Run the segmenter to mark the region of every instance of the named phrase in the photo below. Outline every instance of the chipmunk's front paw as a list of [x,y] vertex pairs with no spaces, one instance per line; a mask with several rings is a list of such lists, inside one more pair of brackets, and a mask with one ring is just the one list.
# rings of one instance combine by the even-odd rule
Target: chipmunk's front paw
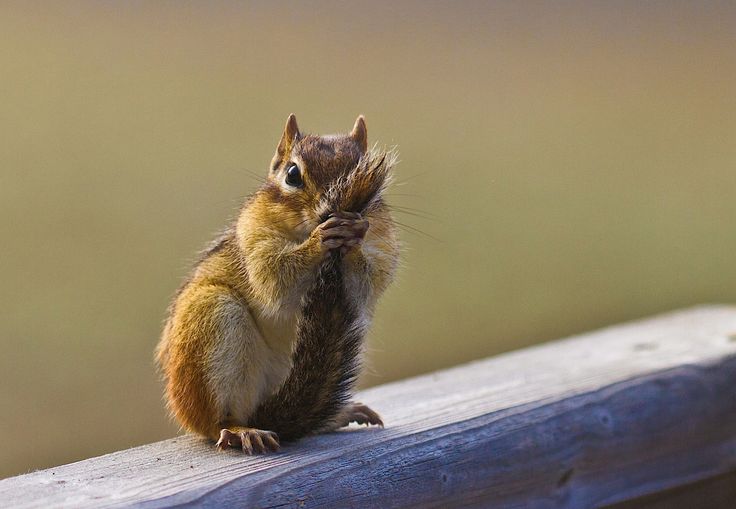
[[342,413],[338,421],[338,427],[343,427],[352,422],[356,422],[358,424],[364,424],[367,426],[373,425],[384,426],[383,422],[379,415],[369,407],[360,403],[349,403],[346,409]]
[[344,212],[338,212],[332,214],[327,220],[318,226],[323,249],[327,251],[335,249],[340,249],[344,252],[361,243],[369,227],[369,222],[358,213]]
[[232,427],[221,430],[219,439],[215,446],[220,450],[224,450],[230,447],[238,447],[242,448],[243,452],[249,455],[266,453],[270,451],[277,452],[280,448],[278,437],[274,432],[244,427]]

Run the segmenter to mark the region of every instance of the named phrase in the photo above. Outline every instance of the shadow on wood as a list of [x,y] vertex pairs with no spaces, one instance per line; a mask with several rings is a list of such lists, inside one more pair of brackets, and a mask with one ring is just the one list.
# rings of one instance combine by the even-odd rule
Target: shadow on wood
[[732,508],[736,503],[736,471],[720,476],[689,484],[659,493],[606,507],[606,509],[710,509]]

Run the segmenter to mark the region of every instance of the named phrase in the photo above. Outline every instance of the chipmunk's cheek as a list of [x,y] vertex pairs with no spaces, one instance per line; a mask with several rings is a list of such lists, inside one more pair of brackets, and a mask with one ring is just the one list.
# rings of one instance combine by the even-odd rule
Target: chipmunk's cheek
[[314,229],[318,226],[318,222],[314,219],[313,215],[308,212],[304,211],[295,217],[296,221],[293,227],[297,235],[304,238],[308,237]]

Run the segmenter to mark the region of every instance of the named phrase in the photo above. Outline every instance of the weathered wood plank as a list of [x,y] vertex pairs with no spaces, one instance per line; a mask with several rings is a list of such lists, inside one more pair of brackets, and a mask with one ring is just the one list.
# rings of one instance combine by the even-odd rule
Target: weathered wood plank
[[247,458],[236,452],[217,453],[211,445],[191,435],[0,481],[0,501],[3,506],[42,507],[108,507],[123,506],[164,507],[183,505],[262,507],[396,507],[400,506],[591,507],[621,502],[736,470],[736,307],[712,306],[679,312],[567,339],[364,391],[359,398],[384,414],[386,429],[350,430],[307,439],[277,455]]

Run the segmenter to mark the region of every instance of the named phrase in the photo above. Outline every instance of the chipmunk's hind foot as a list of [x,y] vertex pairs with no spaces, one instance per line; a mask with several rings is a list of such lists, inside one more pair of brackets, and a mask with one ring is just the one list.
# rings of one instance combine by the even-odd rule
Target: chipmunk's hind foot
[[349,423],[354,422],[360,425],[365,424],[366,426],[375,425],[382,427],[384,427],[383,421],[379,415],[368,406],[360,403],[353,403],[351,402],[343,412],[338,421],[338,427],[343,427],[349,425]]
[[222,429],[220,433],[220,437],[215,446],[220,450],[239,447],[246,455],[263,454],[270,452],[277,452],[280,448],[278,435],[274,432],[245,427],[232,427]]

